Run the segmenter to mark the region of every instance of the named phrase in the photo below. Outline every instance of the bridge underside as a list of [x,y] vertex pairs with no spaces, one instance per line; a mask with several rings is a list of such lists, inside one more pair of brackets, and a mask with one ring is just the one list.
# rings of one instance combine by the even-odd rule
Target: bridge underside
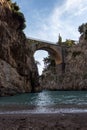
[[63,63],[62,62],[62,48],[59,46],[55,44],[50,43],[52,44],[48,43],[50,42],[39,41],[41,40],[35,40],[29,39],[29,43],[31,46],[33,53],[34,53],[38,50],[44,50],[48,52],[55,60],[56,65]]
[[39,48],[35,51],[40,50],[44,50],[48,52],[55,61],[56,65],[63,63],[62,62],[62,58],[60,54],[58,54],[60,53],[53,50],[55,49],[51,48],[43,47],[44,48]]
[[63,60],[62,51],[62,47],[58,45],[54,44],[51,43],[50,45],[50,43],[38,40],[27,39],[29,40],[29,45],[30,43],[33,53],[34,53],[38,50],[45,50],[46,51],[54,58],[56,66],[62,69],[63,67]]

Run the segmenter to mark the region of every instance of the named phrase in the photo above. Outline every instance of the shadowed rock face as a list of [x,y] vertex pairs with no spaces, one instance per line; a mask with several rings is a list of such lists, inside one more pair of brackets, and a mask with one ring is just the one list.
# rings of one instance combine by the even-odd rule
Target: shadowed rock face
[[20,22],[15,16],[14,18],[9,4],[6,0],[0,0],[0,94],[1,96],[8,95],[12,95],[16,93],[29,92],[33,91],[38,88],[39,85],[38,80],[38,75],[37,68],[34,61],[33,55],[28,43],[27,42],[26,38],[23,32],[19,29],[20,23]]

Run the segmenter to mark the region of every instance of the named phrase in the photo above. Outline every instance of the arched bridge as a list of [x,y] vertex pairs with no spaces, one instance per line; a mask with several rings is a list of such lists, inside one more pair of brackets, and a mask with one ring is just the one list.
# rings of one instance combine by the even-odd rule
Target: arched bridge
[[33,39],[29,38],[28,41],[31,46],[33,53],[34,53],[38,50],[44,50],[48,51],[48,52],[55,60],[56,65],[62,64],[64,60],[63,58],[62,47],[58,45],[57,45],[54,43],[49,42],[45,41],[37,40],[38,39]]

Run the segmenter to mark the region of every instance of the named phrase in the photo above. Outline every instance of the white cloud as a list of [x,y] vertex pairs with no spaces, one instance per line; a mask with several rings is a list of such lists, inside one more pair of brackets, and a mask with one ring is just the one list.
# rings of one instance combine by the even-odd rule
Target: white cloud
[[[41,16],[38,12],[36,13],[38,17],[37,17],[36,21],[39,21],[35,23],[35,28],[37,28],[37,30],[32,31],[30,35],[32,35],[32,37],[37,37],[37,38],[46,40],[51,41],[55,41],[56,43],[59,32],[60,33],[65,41],[66,38],[70,39],[68,38],[72,39],[76,39],[77,40],[79,36],[78,27],[78,26],[86,20],[87,20],[87,19],[84,19],[84,15],[86,14],[87,8],[87,0],[77,0],[79,1],[73,0],[65,0],[63,4],[60,6],[56,4],[55,8],[54,8],[50,14],[45,14],[48,15],[44,17],[43,13]],[[81,19],[80,17],[81,15]],[[82,22],[81,20],[82,18]]]

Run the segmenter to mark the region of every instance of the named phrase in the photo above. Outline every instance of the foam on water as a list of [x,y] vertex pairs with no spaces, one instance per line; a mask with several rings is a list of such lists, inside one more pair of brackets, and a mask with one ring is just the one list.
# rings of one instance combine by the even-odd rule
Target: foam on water
[[24,110],[10,111],[0,111],[0,115],[4,115],[8,114],[12,115],[10,114],[61,114],[74,113],[87,113],[87,109],[83,109],[69,108],[64,108],[56,109],[54,110],[53,108],[49,109],[43,108],[38,108],[35,110]]

